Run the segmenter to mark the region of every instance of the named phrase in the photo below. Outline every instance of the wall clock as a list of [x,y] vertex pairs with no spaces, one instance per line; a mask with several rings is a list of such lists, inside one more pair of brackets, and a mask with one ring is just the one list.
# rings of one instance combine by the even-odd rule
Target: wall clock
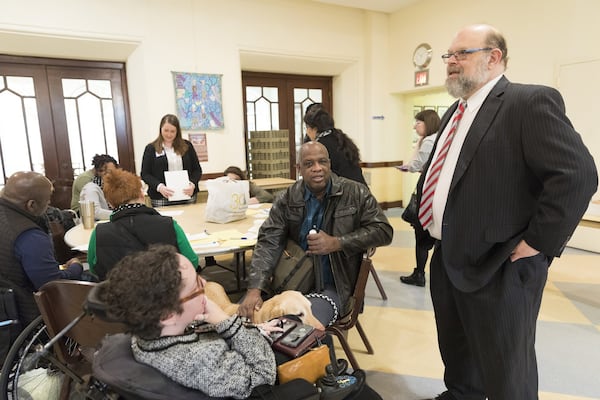
[[421,43],[423,44],[418,45],[415,50],[413,54],[413,65],[419,69],[425,69],[429,64],[432,58],[432,49],[430,45],[426,43]]

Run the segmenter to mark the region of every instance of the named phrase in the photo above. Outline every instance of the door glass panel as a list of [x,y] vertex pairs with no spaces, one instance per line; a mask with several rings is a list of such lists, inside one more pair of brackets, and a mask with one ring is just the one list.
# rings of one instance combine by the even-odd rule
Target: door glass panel
[[268,101],[273,102],[278,102],[278,89],[275,87],[263,87],[263,95]]
[[262,98],[255,103],[256,107],[256,124],[257,130],[261,130],[265,131],[267,130],[271,130],[272,124],[271,105],[266,99]]
[[32,77],[22,77],[6,76],[7,83],[7,87],[22,96],[35,97],[34,85]]
[[268,87],[246,86],[246,106],[247,124],[249,132],[258,130],[263,131],[279,129],[279,115],[278,92],[277,87]]
[[37,104],[35,98],[24,98],[25,112],[25,119],[29,140],[29,144],[30,146],[29,151],[32,163],[32,170],[37,172],[44,173],[45,169],[44,166],[44,160],[38,114]]
[[33,80],[31,77],[22,77],[0,76],[1,83],[0,92],[0,184],[4,184],[4,178],[9,176],[18,171],[33,171],[44,173],[44,162],[41,147],[41,141]]
[[82,94],[86,91],[86,84],[85,86],[86,81],[83,79],[63,79],[62,82],[63,91],[63,95],[65,98],[69,98],[78,96]]
[[251,86],[247,86],[246,89],[246,101],[251,104],[259,98],[261,97],[261,87]]
[[295,141],[296,151],[298,152],[300,147],[303,143],[306,130],[303,120],[307,108],[310,104],[322,102],[322,89],[294,88],[294,115],[295,137]]
[[90,92],[96,95],[101,98],[112,98],[111,87],[111,82],[107,80],[89,80],[88,83]]
[[117,142],[110,80],[97,80],[69,79],[63,78],[62,80],[65,109],[72,165],[75,177],[89,168],[92,159],[95,154],[109,154],[118,160]]

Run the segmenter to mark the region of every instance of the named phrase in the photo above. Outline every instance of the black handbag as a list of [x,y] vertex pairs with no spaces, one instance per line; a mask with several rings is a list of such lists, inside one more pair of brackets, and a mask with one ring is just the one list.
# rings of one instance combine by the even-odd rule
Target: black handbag
[[408,204],[402,213],[401,218],[412,225],[419,225],[418,212],[417,195],[414,191],[411,196],[410,200]]
[[278,294],[286,290],[295,290],[306,293],[314,287],[315,281],[315,268],[312,257],[307,256],[305,251],[296,243],[293,240],[289,239],[283,252],[274,270],[273,277],[271,284],[274,293]]

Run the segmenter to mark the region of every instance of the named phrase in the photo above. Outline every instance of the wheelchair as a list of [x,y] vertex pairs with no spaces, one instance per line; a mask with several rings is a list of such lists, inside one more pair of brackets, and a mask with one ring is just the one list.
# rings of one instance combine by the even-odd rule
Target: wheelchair
[[[0,377],[0,400],[47,400],[70,399],[114,400],[118,399],[133,400],[165,400],[170,399],[217,400],[199,391],[184,387],[166,377],[152,367],[136,362],[131,352],[131,337],[125,333],[125,327],[117,322],[111,321],[106,312],[105,306],[98,299],[99,284],[81,281],[59,280],[47,283],[34,295],[41,315],[22,331],[13,344],[5,360]],[[275,386],[259,399],[319,400],[320,394],[313,385],[303,380],[295,380],[282,385]]]
[[0,400],[37,399],[108,399],[113,398],[104,384],[91,377],[91,363],[93,355],[101,340],[106,335],[124,331],[124,326],[99,319],[88,307],[86,300],[89,293],[95,284],[90,282],[61,280],[46,283],[34,296],[41,314],[23,330],[13,343],[5,359],[0,376]]

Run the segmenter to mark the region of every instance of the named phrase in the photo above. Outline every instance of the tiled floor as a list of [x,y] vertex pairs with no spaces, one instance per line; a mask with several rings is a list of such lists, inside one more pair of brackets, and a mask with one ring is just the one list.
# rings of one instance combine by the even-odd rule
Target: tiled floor
[[[386,400],[417,399],[432,397],[444,390],[442,364],[437,346],[436,331],[428,284],[423,288],[401,284],[398,276],[410,273],[414,266],[414,238],[412,228],[400,219],[399,209],[387,211],[395,231],[392,245],[378,249],[373,258],[375,267],[387,293],[388,301],[382,300],[373,280],[369,278],[365,310],[359,319],[375,351],[375,355],[368,355],[356,331],[349,332],[349,340],[361,367],[368,371],[368,381]],[[537,330],[537,352],[540,380],[540,400],[581,400],[600,399],[600,254],[567,248],[563,256],[552,263],[544,295]],[[230,272],[211,268],[213,279],[223,281]],[[338,356],[344,356],[340,347]]]
[[[349,339],[362,368],[368,371],[368,382],[386,399],[419,399],[431,397],[444,390],[442,378],[443,367],[437,346],[436,332],[428,283],[425,289],[400,283],[399,276],[409,274],[414,266],[414,238],[412,228],[398,217],[399,213],[392,211],[388,214],[395,229],[394,241],[391,246],[378,249],[373,258],[375,267],[388,295],[388,301],[382,300],[373,280],[369,280],[365,311],[360,320],[375,350],[375,355],[367,355],[357,333],[353,331],[349,333]],[[537,352],[540,380],[539,398],[543,400],[577,400],[600,399],[600,254],[567,248],[563,256],[555,260],[551,266],[542,304],[537,331]]]

